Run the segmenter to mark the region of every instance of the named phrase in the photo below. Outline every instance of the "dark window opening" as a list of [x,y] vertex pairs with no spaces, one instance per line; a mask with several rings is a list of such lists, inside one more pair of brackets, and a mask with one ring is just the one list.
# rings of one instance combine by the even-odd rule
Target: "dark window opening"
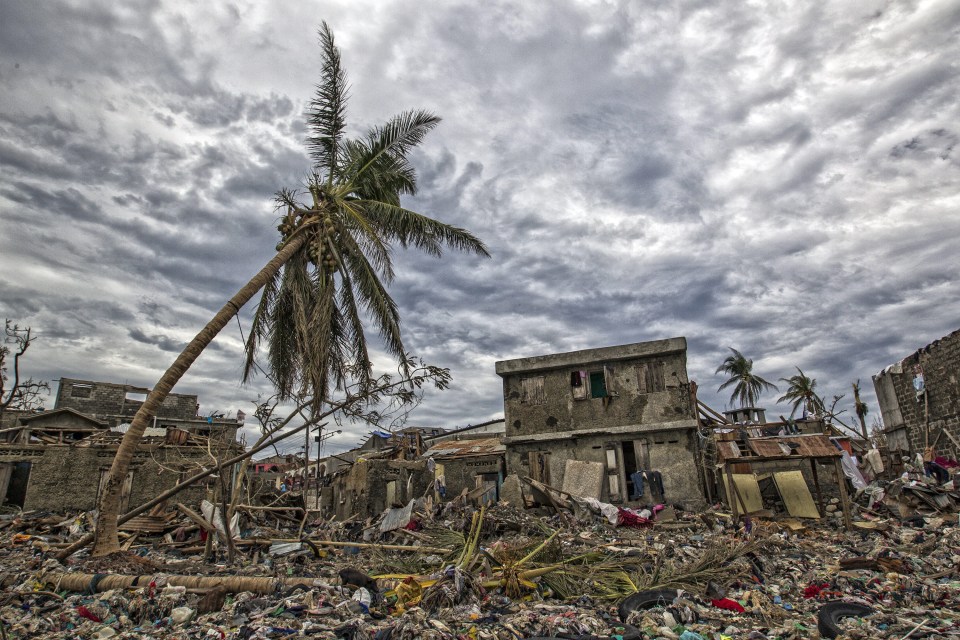
[[606,385],[605,376],[603,371],[598,371],[589,373],[590,388],[591,398],[602,398],[608,396]]
[[78,398],[89,398],[91,394],[92,389],[92,385],[88,385],[74,384],[71,389],[71,397]]

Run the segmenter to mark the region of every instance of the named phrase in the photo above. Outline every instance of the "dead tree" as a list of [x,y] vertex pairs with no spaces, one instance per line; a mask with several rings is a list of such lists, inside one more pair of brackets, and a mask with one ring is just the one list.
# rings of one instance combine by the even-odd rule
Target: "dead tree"
[[0,347],[0,417],[7,409],[22,410],[32,410],[42,405],[42,396],[49,394],[49,384],[45,381],[38,381],[31,378],[21,379],[20,365],[22,357],[34,340],[30,327],[21,327],[6,318],[3,343]]

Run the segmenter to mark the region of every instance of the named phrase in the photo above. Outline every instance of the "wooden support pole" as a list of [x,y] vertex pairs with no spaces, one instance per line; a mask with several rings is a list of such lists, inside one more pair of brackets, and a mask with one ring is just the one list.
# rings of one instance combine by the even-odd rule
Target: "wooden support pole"
[[824,517],[826,512],[824,502],[823,495],[818,477],[818,472],[816,466],[816,458],[810,458],[812,475],[816,492],[820,516]]
[[839,488],[841,504],[845,528],[848,531],[852,529],[852,523],[850,514],[848,496],[846,488],[846,477],[843,472],[841,466],[840,458],[836,457],[834,462]]
[[734,520],[738,520],[739,516],[737,503],[740,497],[733,478],[730,466],[725,461],[724,466],[724,470],[727,480],[727,499],[731,508]]

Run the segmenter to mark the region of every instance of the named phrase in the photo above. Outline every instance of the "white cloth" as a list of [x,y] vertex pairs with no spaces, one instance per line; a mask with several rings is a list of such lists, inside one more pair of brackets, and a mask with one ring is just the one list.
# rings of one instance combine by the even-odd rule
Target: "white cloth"
[[864,460],[869,467],[871,472],[875,475],[884,472],[884,466],[881,454],[877,449],[869,449],[864,456]]
[[859,491],[865,489],[868,483],[866,482],[852,457],[844,450],[842,453],[841,465],[844,473],[851,481],[855,489]]

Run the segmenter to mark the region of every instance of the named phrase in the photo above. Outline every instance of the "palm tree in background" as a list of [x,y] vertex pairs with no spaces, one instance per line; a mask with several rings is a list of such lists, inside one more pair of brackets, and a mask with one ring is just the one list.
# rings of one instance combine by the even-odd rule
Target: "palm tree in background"
[[798,374],[787,378],[779,379],[788,385],[787,390],[776,402],[792,402],[791,419],[799,408],[803,407],[808,414],[824,415],[825,409],[822,398],[815,391],[817,384],[816,380],[805,375],[800,368],[796,367]]
[[865,418],[869,411],[868,406],[861,400],[860,393],[860,381],[859,379],[854,383],[852,383],[855,407],[855,412],[859,420],[861,427],[861,434],[864,440],[869,440],[869,433],[866,425]]
[[731,403],[738,401],[741,408],[748,407],[755,407],[759,400],[760,396],[764,390],[778,390],[774,384],[753,373],[753,360],[747,358],[736,349],[729,347],[731,353],[715,371],[730,376],[718,389],[719,392],[733,385],[734,388],[730,398]]
[[347,376],[370,381],[370,365],[359,306],[369,313],[389,352],[407,365],[400,334],[398,309],[384,287],[393,277],[390,255],[391,243],[415,247],[439,257],[443,246],[489,255],[483,243],[468,232],[407,210],[400,205],[400,196],[416,192],[416,173],[406,156],[440,120],[426,111],[404,111],[359,139],[345,138],[347,84],[330,28],[323,22],[319,33],[322,52],[321,80],[306,113],[310,132],[307,142],[315,167],[303,191],[281,190],[276,198],[285,212],[279,227],[281,238],[276,255],[224,305],[167,369],[136,413],[118,448],[99,499],[93,556],[119,551],[117,524],[122,486],[143,433],[176,383],[218,333],[258,291],[265,287],[248,342],[244,381],[249,377],[259,342],[264,341],[269,348],[269,367],[281,397],[288,398],[303,390],[325,399],[331,379],[340,388]]

